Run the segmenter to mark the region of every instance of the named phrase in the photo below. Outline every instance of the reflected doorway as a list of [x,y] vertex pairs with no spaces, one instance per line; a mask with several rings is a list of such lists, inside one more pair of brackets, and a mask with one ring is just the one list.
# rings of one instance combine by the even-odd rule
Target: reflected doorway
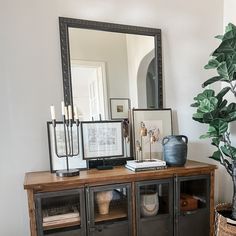
[[73,104],[77,106],[79,113],[79,119],[83,121],[96,120],[103,120],[107,119],[107,102],[106,83],[105,62],[96,62],[76,60],[71,60],[71,73],[73,100]]

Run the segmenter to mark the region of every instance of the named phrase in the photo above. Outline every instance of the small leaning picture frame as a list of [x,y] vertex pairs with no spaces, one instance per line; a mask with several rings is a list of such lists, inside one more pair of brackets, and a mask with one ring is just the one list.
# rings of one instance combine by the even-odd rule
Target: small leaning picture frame
[[[48,143],[49,154],[50,166],[51,173],[54,173],[59,170],[63,170],[66,169],[66,159],[64,158],[59,158],[56,154],[55,147],[55,143],[53,130],[53,126],[51,121],[47,122]],[[87,162],[83,160],[82,155],[81,132],[79,128],[79,150],[80,150],[78,155],[73,157],[69,157],[69,166],[72,170],[73,168],[86,169],[87,167]],[[64,130],[64,126],[62,121],[57,121],[56,124],[56,130],[57,150],[59,155],[65,153],[65,143]],[[74,130],[73,134],[76,134],[76,130]],[[76,129],[76,126],[73,126],[73,129]],[[74,139],[76,143],[76,136]],[[76,147],[76,145],[73,146]]]
[[165,109],[132,109],[133,125],[133,141],[135,158],[143,160],[148,159],[163,159],[162,144],[162,139],[166,136],[173,134],[172,123],[172,111],[169,107]]
[[128,119],[130,106],[130,99],[128,98],[110,98],[110,116],[111,120],[119,120]]

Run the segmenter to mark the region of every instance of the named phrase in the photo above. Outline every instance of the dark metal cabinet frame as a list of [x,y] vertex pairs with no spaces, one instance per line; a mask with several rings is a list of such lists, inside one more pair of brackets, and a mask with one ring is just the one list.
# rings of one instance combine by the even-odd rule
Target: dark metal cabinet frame
[[[145,218],[145,222],[148,222],[149,225],[147,226],[145,230],[146,230],[145,235],[149,235],[152,236],[149,231],[150,230],[154,231],[153,230],[158,227],[161,230],[158,232],[157,230],[155,236],[162,236],[163,234],[164,233],[158,233],[160,232],[166,231],[165,236],[166,235],[172,236],[173,234],[173,205],[174,207],[173,200],[173,180],[174,179],[171,178],[167,179],[162,179],[158,180],[146,181],[137,182],[136,185],[136,218],[137,232],[137,236],[143,236],[141,228],[144,227],[144,226],[140,217],[140,202],[141,204],[140,197],[140,188],[146,186],[153,185],[168,184],[168,197],[169,195],[168,203],[168,213],[164,214],[157,214],[157,215],[153,217],[149,217]],[[168,228],[167,232],[165,227],[169,227]],[[153,226],[153,229],[149,229],[152,228]]]
[[[174,219],[174,236],[190,236],[188,235],[195,236],[209,236],[210,234],[210,179],[210,175],[197,175],[193,176],[180,177],[176,175],[175,179],[174,190],[175,188],[174,203],[175,208],[174,211],[175,212]],[[205,202],[205,207],[197,209],[198,210],[188,211],[185,213],[181,213],[180,206],[181,183],[191,181],[202,181],[204,182],[206,203]]]
[[[52,192],[36,193],[35,195],[36,215],[36,220],[37,230],[38,236],[42,236],[47,235],[52,236],[61,235],[77,235],[77,233],[82,236],[86,236],[86,225],[85,218],[86,220],[85,211],[85,203],[84,190],[85,189],[81,188],[79,189],[75,189],[59,191]],[[77,195],[79,196],[80,212],[80,216],[81,220],[80,229],[75,230],[68,228],[68,230],[63,234],[61,232],[48,234],[45,234],[43,229],[42,214],[42,200],[44,199],[56,197],[70,196],[71,195]],[[74,231],[75,233],[71,232]]]
[[[98,236],[116,235],[131,236],[132,234],[132,214],[131,209],[132,205],[131,196],[131,183],[128,183],[124,184],[116,184],[100,186],[88,187],[86,189],[86,199],[87,211],[86,209],[87,215],[87,235],[90,236],[95,236],[100,235]],[[94,197],[96,192],[114,190],[114,189],[118,189],[121,188],[125,188],[127,192],[126,191],[127,199],[127,208],[128,206],[127,213],[128,213],[127,220],[115,221],[117,220],[102,223],[98,225],[95,224],[94,205]],[[125,233],[127,233],[128,230],[128,234]]]

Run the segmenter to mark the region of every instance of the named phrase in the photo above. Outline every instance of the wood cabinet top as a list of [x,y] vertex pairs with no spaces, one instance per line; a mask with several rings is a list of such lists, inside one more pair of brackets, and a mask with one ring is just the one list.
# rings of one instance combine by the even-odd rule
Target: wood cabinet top
[[184,167],[169,167],[165,169],[148,171],[134,172],[129,170],[123,166],[114,167],[113,169],[109,170],[99,170],[95,169],[85,170],[81,170],[79,176],[71,177],[57,177],[55,174],[48,171],[32,172],[25,173],[24,189],[33,189],[36,191],[51,191],[59,189],[66,189],[89,185],[97,185],[113,183],[121,183],[137,181],[146,180],[159,179],[171,177],[174,175],[182,176],[198,174],[204,174],[209,173],[215,170],[217,166],[213,165],[199,162],[188,160]]

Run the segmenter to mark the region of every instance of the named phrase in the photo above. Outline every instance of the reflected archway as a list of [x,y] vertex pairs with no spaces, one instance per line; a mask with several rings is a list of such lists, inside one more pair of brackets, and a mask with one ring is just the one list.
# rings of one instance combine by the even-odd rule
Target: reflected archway
[[158,84],[157,77],[155,73],[155,66],[154,51],[152,50],[144,57],[140,63],[137,76],[137,81],[138,101],[138,108],[158,108]]

